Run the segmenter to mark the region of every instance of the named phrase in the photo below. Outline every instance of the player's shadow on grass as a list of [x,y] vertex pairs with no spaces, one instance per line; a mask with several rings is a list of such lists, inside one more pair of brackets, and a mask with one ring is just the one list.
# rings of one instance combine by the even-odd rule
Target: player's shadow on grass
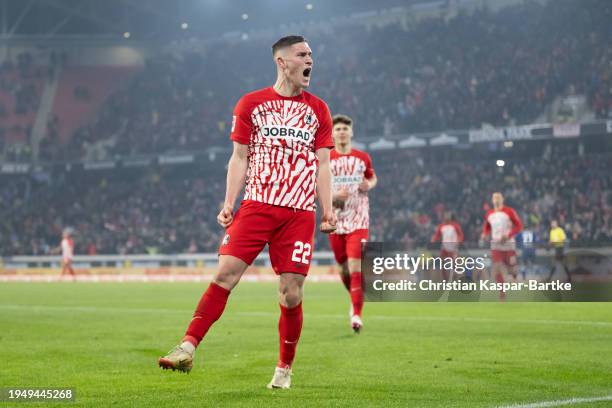
[[342,340],[351,340],[359,337],[360,335],[361,334],[349,333],[351,332],[347,333],[340,334],[334,337],[335,339]]

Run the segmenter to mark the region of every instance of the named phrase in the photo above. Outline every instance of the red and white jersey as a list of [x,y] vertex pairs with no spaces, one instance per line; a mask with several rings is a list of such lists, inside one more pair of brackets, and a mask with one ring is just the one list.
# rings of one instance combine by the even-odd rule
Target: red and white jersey
[[374,171],[371,158],[367,153],[353,148],[348,154],[342,154],[333,149],[330,155],[330,164],[332,176],[332,191],[334,195],[344,188],[348,189],[349,195],[346,201],[343,209],[336,209],[337,221],[335,234],[347,234],[359,229],[369,229],[369,206],[368,193],[359,191],[359,185],[364,179],[371,179],[374,175]]
[[[510,207],[503,206],[498,212],[494,209],[489,210],[485,216],[485,222],[483,228],[483,233],[485,236],[491,234],[491,249],[504,251],[509,250],[514,250],[516,246],[515,239],[515,235],[522,230],[522,223],[516,211]],[[508,240],[505,242],[501,242],[503,236],[507,236]]]
[[316,154],[316,149],[333,147],[331,114],[326,104],[320,99],[305,91],[294,97],[284,97],[275,92],[273,88],[269,87],[245,95],[240,99],[235,108],[230,136],[232,140],[249,146],[249,160],[244,199],[275,205],[311,211],[315,211],[315,196],[318,161]]
[[74,244],[72,239],[70,238],[63,238],[61,242],[61,244],[62,258],[66,260],[70,260],[73,258],[74,252]]
[[441,249],[446,251],[453,252],[457,252],[460,243],[462,243],[464,239],[464,235],[460,225],[454,221],[449,222],[444,222],[438,225],[432,239],[433,242],[441,241]]

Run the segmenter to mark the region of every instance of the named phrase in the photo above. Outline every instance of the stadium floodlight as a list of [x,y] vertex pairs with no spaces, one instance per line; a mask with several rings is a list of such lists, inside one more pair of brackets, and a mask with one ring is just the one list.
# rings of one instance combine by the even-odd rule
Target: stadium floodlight
[[129,39],[131,37],[131,33],[126,31],[126,32],[123,33],[123,36],[125,39]]
[[245,21],[248,20],[249,16],[247,13],[243,13],[241,17],[243,21],[244,19]]
[[504,167],[505,165],[505,161],[503,160],[497,160],[496,163],[497,166],[500,167]]
[[187,22],[183,22],[181,25],[181,28],[184,30],[188,29],[189,25]]
[[504,145],[505,148],[512,148],[514,143],[512,142],[514,141],[509,140],[507,141],[505,141],[503,145]]
[[313,9],[313,5],[312,3],[308,3],[309,4],[306,4],[305,8],[307,9],[305,10],[311,11]]

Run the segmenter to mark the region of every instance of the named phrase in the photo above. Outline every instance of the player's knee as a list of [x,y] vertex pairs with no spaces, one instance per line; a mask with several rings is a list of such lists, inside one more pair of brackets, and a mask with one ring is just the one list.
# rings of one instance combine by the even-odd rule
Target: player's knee
[[302,299],[302,298],[299,293],[292,293],[290,294],[285,296],[284,303],[283,301],[285,307],[292,308],[297,306],[301,303]]
[[230,290],[237,285],[242,275],[248,266],[244,261],[234,257],[221,255],[219,265],[219,270],[213,279],[215,283],[225,288]]
[[233,269],[229,268],[224,268],[219,270],[219,271],[214,278],[214,282],[219,285],[227,289],[233,289],[239,281],[241,274],[237,271]]
[[285,284],[281,286],[279,292],[279,297],[280,303],[289,308],[294,307],[300,304],[302,300],[302,288],[298,285]]
[[361,260],[359,259],[351,259],[353,258],[349,259],[347,263],[348,271],[351,273],[357,272],[361,272]]

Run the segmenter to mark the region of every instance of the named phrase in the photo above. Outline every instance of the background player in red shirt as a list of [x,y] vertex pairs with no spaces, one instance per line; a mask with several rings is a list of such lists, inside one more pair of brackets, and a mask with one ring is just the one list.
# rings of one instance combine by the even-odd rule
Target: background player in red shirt
[[352,119],[344,115],[336,115],[333,119],[333,135],[335,147],[330,156],[333,188],[333,200],[337,215],[337,230],[329,236],[330,242],[336,261],[340,265],[342,279],[345,286],[349,291],[352,305],[351,312],[351,326],[356,333],[360,331],[363,325],[362,319],[363,293],[361,282],[361,264],[362,244],[368,240],[369,216],[369,207],[368,192],[377,185],[377,180],[370,156],[365,152],[353,148],[351,144],[353,133]]
[[[287,36],[277,41],[272,48],[277,70],[277,80],[274,86],[250,93],[242,97],[235,108],[232,125],[233,152],[228,165],[226,195],[224,205],[216,220],[227,230],[219,248],[219,270],[198,304],[193,318],[180,345],[175,347],[168,355],[159,359],[159,366],[187,372],[191,370],[194,351],[212,325],[222,314],[231,290],[236,286],[244,272],[268,243],[272,267],[280,278],[279,295],[281,314],[279,322],[280,356],[269,388],[289,388],[291,383],[291,369],[302,326],[302,305],[303,285],[310,266],[315,225],[315,192],[323,211],[320,228],[324,233],[335,230],[335,216],[332,209],[331,176],[329,165],[330,150],[333,146],[331,116],[328,107],[323,101],[303,89],[309,85],[313,64],[312,51],[302,36]],[[234,204],[246,181],[244,198],[238,211],[234,215]]]
[[[445,211],[443,222],[438,225],[434,234],[431,239],[432,244],[441,240],[440,255],[441,258],[456,258],[458,255],[458,250],[460,245],[464,239],[464,235],[461,227],[458,222],[455,221],[453,214],[449,211]],[[449,270],[443,269],[442,273],[444,279],[449,279]]]
[[72,266],[72,262],[74,254],[74,242],[72,238],[72,233],[70,228],[65,228],[62,234],[62,240],[60,246],[62,257],[62,267],[61,276],[68,275],[72,276],[73,279],[75,279],[75,274],[74,270]]
[[[504,274],[509,273],[516,279],[517,271],[517,264],[515,236],[522,230],[523,226],[519,216],[513,208],[504,205],[504,198],[501,192],[496,192],[492,194],[492,199],[493,208],[486,213],[481,238],[483,240],[490,235],[491,237],[491,249],[492,273],[497,282],[504,282]],[[504,293],[500,291],[500,298],[505,298]]]

